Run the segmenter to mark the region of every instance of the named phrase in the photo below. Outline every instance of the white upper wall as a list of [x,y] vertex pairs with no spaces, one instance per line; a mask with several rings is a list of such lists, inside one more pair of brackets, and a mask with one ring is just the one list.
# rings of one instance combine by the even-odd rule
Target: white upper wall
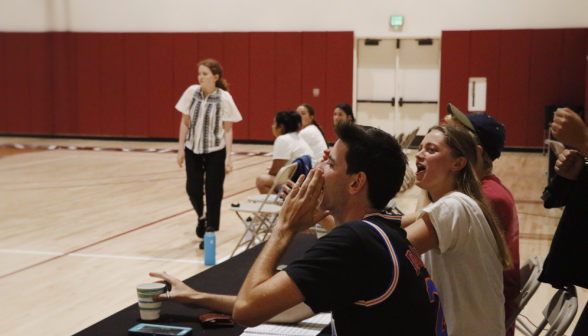
[[[0,31],[13,31],[36,32],[43,31],[114,32],[176,32],[233,31],[354,31],[357,37],[439,37],[442,30],[551,28],[588,27],[588,0],[494,0],[490,1],[472,0],[224,0],[211,1],[191,0],[0,0]],[[401,32],[394,32],[389,24],[390,15],[404,15],[405,23]]]

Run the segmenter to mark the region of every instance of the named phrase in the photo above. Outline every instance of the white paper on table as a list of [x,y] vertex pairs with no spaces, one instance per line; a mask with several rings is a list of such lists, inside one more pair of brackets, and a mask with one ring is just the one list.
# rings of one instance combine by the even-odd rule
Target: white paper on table
[[259,335],[276,336],[314,336],[319,334],[331,321],[331,313],[322,313],[295,324],[276,324],[268,323],[260,325],[256,327],[244,329],[246,330],[240,336],[255,336]]

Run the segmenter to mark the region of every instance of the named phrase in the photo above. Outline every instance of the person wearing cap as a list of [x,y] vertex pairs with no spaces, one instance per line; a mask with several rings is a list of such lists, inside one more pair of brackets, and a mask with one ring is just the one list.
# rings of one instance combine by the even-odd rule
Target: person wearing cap
[[[448,104],[447,108],[448,114],[445,118],[446,122],[463,126],[473,133],[478,143],[478,164],[476,168],[476,174],[482,185],[482,192],[488,200],[504,231],[505,238],[513,260],[513,268],[503,271],[505,306],[505,317],[507,320],[517,307],[515,300],[520,290],[520,284],[519,229],[518,217],[514,200],[511,192],[503,185],[498,177],[493,174],[493,162],[500,157],[505,144],[505,127],[494,118],[486,113],[471,113],[465,114],[452,104]],[[513,336],[515,328],[513,324],[507,331],[506,335]]]

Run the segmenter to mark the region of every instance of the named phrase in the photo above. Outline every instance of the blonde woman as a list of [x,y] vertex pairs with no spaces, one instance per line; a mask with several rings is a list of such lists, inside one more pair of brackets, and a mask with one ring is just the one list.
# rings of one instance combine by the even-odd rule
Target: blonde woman
[[416,155],[416,185],[427,191],[431,203],[419,212],[402,217],[402,225],[407,233],[408,238],[422,256],[423,261],[438,289],[444,309],[449,335],[462,335],[493,336],[505,334],[505,326],[503,286],[503,270],[512,267],[512,261],[501,228],[490,207],[482,195],[481,186],[475,174],[476,158],[476,142],[470,133],[454,125],[434,126],[423,140]]

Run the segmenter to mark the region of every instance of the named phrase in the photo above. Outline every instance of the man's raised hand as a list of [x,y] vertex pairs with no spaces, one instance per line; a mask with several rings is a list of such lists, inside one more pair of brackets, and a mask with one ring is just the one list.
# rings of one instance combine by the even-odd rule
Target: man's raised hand
[[330,214],[330,211],[316,211],[324,184],[323,170],[319,169],[314,169],[310,171],[308,178],[305,178],[303,174],[292,187],[282,206],[278,220],[278,228],[292,231],[297,233],[307,229]]

